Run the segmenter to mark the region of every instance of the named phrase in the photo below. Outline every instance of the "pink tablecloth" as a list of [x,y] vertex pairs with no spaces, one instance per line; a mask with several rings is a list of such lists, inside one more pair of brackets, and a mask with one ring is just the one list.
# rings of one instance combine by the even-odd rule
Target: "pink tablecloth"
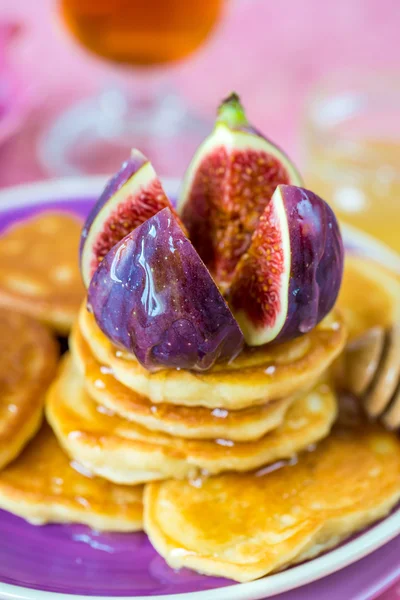
[[[188,100],[196,109],[212,117],[217,101],[233,88],[241,93],[251,118],[268,135],[295,156],[299,157],[298,136],[299,118],[304,100],[312,84],[319,78],[341,68],[400,68],[400,46],[398,39],[400,4],[397,0],[338,0],[334,2],[279,0],[227,0],[225,16],[211,40],[194,56],[174,69],[172,77]],[[13,60],[39,104],[33,115],[27,120],[21,133],[0,150],[0,185],[8,185],[46,176],[35,158],[37,136],[61,110],[73,101],[102,87],[112,71],[76,46],[65,33],[57,17],[57,3],[53,0],[0,0],[0,17],[11,16],[21,20],[26,28],[13,51]]]
[[400,582],[385,592],[384,594],[380,596],[378,600],[399,600],[400,598]]

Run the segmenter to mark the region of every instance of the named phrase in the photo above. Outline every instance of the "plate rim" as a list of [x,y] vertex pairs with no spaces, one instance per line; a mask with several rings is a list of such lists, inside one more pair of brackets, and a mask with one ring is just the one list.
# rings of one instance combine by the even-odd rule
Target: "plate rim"
[[[400,534],[400,508],[398,510],[354,539],[326,553],[303,564],[292,567],[288,571],[284,571],[247,583],[235,583],[225,587],[200,591],[152,596],[94,596],[70,594],[40,590],[17,585],[0,582],[0,598],[7,600],[149,600],[225,600],[228,588],[230,600],[254,600],[289,591],[323,578],[356,562],[379,548]],[[39,201],[45,204],[54,200],[78,200],[85,196],[95,195],[101,192],[108,178],[107,174],[83,177],[71,177],[41,181],[3,188],[0,192],[0,212],[27,206],[33,206]],[[400,256],[395,252],[371,236],[348,225],[341,225],[345,237],[371,250],[377,259],[400,272]],[[163,178],[163,183],[168,194],[176,193],[180,180]]]

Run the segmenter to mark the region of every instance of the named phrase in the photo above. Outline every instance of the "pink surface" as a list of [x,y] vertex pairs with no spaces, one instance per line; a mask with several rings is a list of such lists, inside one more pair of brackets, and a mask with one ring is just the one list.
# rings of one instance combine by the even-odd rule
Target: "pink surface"
[[[237,89],[242,95],[251,117],[271,138],[276,140],[294,156],[299,156],[300,150],[297,145],[299,120],[302,105],[311,85],[322,76],[340,68],[395,68],[400,66],[400,45],[398,41],[398,28],[400,20],[400,3],[395,0],[338,0],[330,3],[317,0],[279,0],[227,0],[226,16],[207,45],[189,60],[176,67],[171,75],[190,103],[203,113],[213,115],[216,101],[232,89]],[[38,105],[19,134],[0,150],[0,186],[37,179],[45,176],[35,157],[37,136],[61,110],[73,101],[103,87],[113,76],[112,69],[88,55],[74,44],[65,33],[57,17],[56,3],[52,0],[0,0],[0,17],[18,17],[25,26],[20,42],[15,45],[12,56],[14,64],[25,79],[27,87],[34,93]]]
[[[339,69],[400,69],[400,46],[399,42],[400,4],[397,0],[338,0],[334,2],[279,0],[229,0],[226,16],[207,45],[188,61],[174,68],[171,76],[187,99],[199,111],[212,116],[217,100],[234,88],[241,94],[251,118],[265,133],[278,142],[301,163],[301,149],[298,143],[301,110],[310,88],[319,78]],[[21,22],[23,30],[19,41],[14,44],[11,56],[16,72],[25,82],[24,93],[34,97],[35,102],[18,133],[0,146],[0,187],[42,178],[46,176],[36,157],[36,141],[41,132],[48,127],[54,117],[74,101],[102,88],[105,82],[114,78],[112,69],[86,54],[68,38],[57,18],[56,3],[52,0],[0,0],[0,20],[12,17]],[[382,595],[382,600],[400,599],[400,585]]]
[[400,583],[397,583],[383,594],[379,596],[379,600],[399,600],[400,598]]
[[11,64],[9,52],[9,48],[15,38],[19,32],[19,26],[13,21],[1,20],[0,23],[0,145],[14,134],[20,127],[24,120],[26,112],[30,104],[30,98],[25,83]]

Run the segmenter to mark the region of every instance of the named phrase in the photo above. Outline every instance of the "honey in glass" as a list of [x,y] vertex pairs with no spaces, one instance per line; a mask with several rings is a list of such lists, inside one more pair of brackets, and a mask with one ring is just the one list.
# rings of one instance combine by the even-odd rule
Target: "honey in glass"
[[365,76],[333,77],[330,83],[315,94],[308,111],[305,134],[306,146],[306,185],[331,204],[340,220],[362,229],[400,252],[400,78],[385,73]]
[[219,18],[222,7],[222,0],[61,0],[61,7],[64,20],[69,30],[81,44],[96,54],[118,63],[127,63],[137,66],[148,66],[172,62],[186,57],[202,44]]

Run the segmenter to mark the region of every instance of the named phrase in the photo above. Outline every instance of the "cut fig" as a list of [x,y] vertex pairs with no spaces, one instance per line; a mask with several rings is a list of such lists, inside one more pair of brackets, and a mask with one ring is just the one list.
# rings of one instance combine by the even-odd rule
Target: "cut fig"
[[243,336],[235,319],[204,264],[181,228],[170,209],[166,208],[138,227],[111,249],[94,274],[89,287],[88,298],[88,307],[93,313],[98,325],[105,335],[117,345],[135,354],[138,361],[147,369],[152,371],[164,368],[182,368],[202,371],[210,368],[216,361],[233,359],[241,350],[243,343]]
[[80,249],[81,271],[84,282],[87,288],[92,276],[100,263],[112,247],[139,225],[161,210],[166,207],[173,209],[151,164],[145,156],[137,150],[132,150],[130,159],[123,164],[120,170],[109,182],[95,205],[88,216],[82,232]]
[[290,184],[301,185],[301,179],[297,171],[285,154],[250,125],[237,95],[232,93],[219,107],[217,120],[213,132],[198,149],[186,173],[178,205],[178,212],[188,230],[190,239],[221,289],[226,290],[229,285],[238,260],[248,248],[259,219],[277,186],[281,184]]
[[342,240],[338,223],[330,206],[312,192],[296,186],[279,185],[260,219],[249,249],[242,257],[236,268],[230,289],[229,300],[233,312],[249,345],[256,346],[275,341],[286,341],[308,332],[318,324],[332,308],[338,295],[342,278],[344,253]]

